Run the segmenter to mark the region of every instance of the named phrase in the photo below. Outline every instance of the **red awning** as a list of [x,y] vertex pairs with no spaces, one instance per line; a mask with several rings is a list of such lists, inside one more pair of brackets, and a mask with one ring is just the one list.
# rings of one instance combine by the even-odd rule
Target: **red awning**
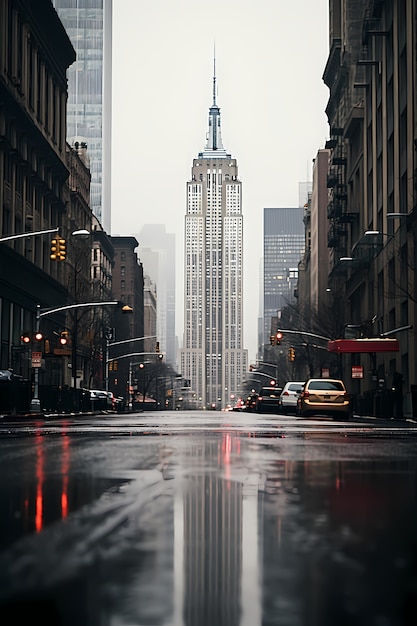
[[399,352],[399,344],[397,339],[379,338],[372,338],[370,339],[339,339],[328,342],[327,347],[328,351],[339,353],[365,353],[388,352]]

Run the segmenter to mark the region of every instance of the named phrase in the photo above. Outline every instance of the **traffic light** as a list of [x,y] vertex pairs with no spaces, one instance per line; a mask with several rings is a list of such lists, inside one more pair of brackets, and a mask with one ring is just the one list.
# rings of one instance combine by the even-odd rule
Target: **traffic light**
[[287,354],[288,358],[289,361],[292,362],[295,360],[295,349],[292,347],[290,347]]
[[270,344],[273,345],[271,346],[276,345],[275,342],[276,340],[275,335],[271,335],[270,338]]
[[51,250],[50,259],[60,261],[66,259],[66,240],[57,235],[56,237],[51,240]]
[[160,351],[160,345],[159,341],[156,341],[155,350],[156,353],[159,353]]
[[281,343],[282,337],[282,333],[278,331],[277,332],[275,336],[275,345],[280,345]]
[[68,331],[61,331],[60,334],[59,338],[59,342],[61,346],[65,346],[68,342]]
[[66,257],[66,240],[60,237],[58,239],[58,248],[59,260],[64,260]]
[[43,333],[39,331],[36,332],[34,337],[36,341],[42,341],[44,337],[43,338]]
[[22,343],[26,345],[30,343],[31,341],[31,336],[29,332],[30,331],[23,331],[20,338]]

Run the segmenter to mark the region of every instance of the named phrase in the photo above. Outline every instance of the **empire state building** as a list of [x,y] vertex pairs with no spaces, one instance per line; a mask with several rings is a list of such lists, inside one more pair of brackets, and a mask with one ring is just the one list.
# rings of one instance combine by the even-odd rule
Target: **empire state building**
[[226,152],[222,144],[220,110],[216,102],[216,78],[214,70],[213,85],[213,101],[209,111],[209,127],[205,149],[193,160],[191,180],[187,182],[187,204],[185,222],[184,338],[181,353],[181,369],[183,377],[189,380],[198,402],[201,406],[221,408],[232,402],[239,393],[244,374],[247,369],[247,351],[243,349],[243,315],[242,272],[243,248],[242,184],[238,178],[237,161]]

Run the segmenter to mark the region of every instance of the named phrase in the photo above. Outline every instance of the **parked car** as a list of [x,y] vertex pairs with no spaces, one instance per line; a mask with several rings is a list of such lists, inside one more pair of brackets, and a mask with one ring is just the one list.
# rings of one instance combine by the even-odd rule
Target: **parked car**
[[297,401],[300,394],[303,388],[304,382],[300,382],[290,381],[285,384],[281,393],[280,398],[280,404],[282,412],[295,412],[297,407]]
[[256,400],[256,404],[255,411],[258,413],[280,413],[280,396],[283,388],[274,386],[272,387],[262,387]]
[[249,394],[245,402],[246,406],[246,411],[251,412],[255,411],[256,407],[257,397],[258,399],[258,393],[254,392],[250,393],[252,394]]
[[231,410],[234,411],[244,411],[247,409],[245,401],[243,399],[239,398]]
[[91,405],[93,410],[106,410],[111,408],[111,399],[106,391],[100,390],[91,389],[89,390]]
[[114,407],[116,411],[116,412],[120,413],[125,411],[126,409],[126,400],[121,396],[119,396],[114,399]]
[[109,391],[107,392],[106,392],[108,397],[107,404],[109,409],[116,410],[116,397],[115,397],[113,392]]
[[300,416],[316,415],[318,414],[329,415],[335,418],[341,417],[347,420],[350,419],[352,411],[351,399],[344,383],[342,379],[318,378],[313,378],[306,381],[300,394],[297,401],[297,408],[296,413]]

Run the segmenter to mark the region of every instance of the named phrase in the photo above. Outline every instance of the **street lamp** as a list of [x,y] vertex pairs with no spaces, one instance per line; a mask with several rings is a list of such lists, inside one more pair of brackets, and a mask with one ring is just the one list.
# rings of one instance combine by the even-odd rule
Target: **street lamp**
[[[120,301],[106,301],[102,302],[93,302],[79,303],[49,308],[41,308],[41,304],[37,304],[36,311],[35,333],[40,333],[40,325],[41,317],[48,316],[60,312],[77,308],[92,307],[113,306],[120,305]],[[41,409],[39,395],[39,370],[40,364],[37,363],[34,367],[34,391],[30,406],[32,412],[40,412]]]
[[30,237],[38,235],[53,233],[58,232],[59,228],[60,227],[56,227],[56,228],[32,232],[28,232],[15,235],[11,235],[4,237],[0,238],[0,242],[3,242],[13,240],[17,240],[17,239]]
[[404,212],[388,212],[386,215],[387,219],[400,219],[408,216],[408,213]]
[[79,229],[74,231],[71,234],[72,236],[77,237],[82,239],[86,239],[90,236],[91,232],[85,229]]
[[[108,334],[106,337],[105,374],[105,390],[108,391],[109,383],[109,363],[120,358],[124,358],[126,355],[119,356],[114,359],[109,359],[109,348],[116,345],[120,345],[126,343],[154,338],[157,336],[150,336],[138,337],[117,341],[112,341]],[[133,311],[131,307],[125,304],[122,308],[122,313],[129,313]],[[146,353],[134,353],[137,355]]]
[[[155,364],[162,361],[161,357],[162,355],[157,353],[141,352],[129,354],[119,356],[114,359],[110,359],[110,361],[122,358],[125,358],[133,356],[142,356],[158,354],[158,358],[156,362],[146,361],[142,361],[134,363],[131,360],[129,363],[129,371],[128,386],[129,402],[128,404],[129,408],[133,408],[133,367],[138,366],[143,372],[144,381],[143,382],[143,408],[145,404],[145,399],[147,388],[145,384],[145,364]],[[149,383],[152,381],[149,379]]]

